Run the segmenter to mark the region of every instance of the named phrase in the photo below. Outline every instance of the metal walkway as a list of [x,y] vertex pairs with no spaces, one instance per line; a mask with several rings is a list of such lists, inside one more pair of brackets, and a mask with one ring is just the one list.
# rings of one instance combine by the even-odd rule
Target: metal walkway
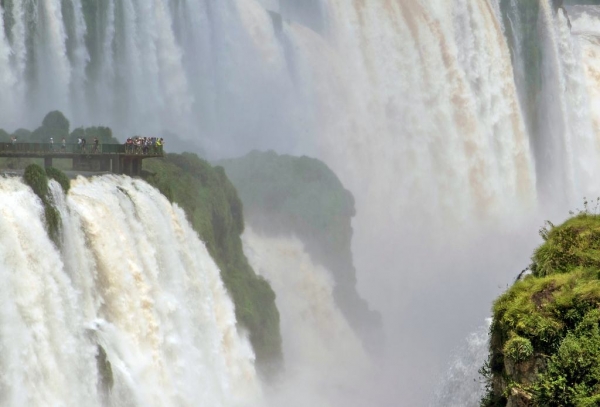
[[143,148],[137,146],[129,147],[122,144],[99,144],[96,149],[93,144],[88,144],[83,148],[77,144],[67,144],[63,146],[62,143],[0,143],[0,157],[13,158],[44,158],[44,167],[52,167],[52,159],[72,159],[74,171],[108,171],[119,174],[125,174],[133,176],[140,176],[142,168],[142,160],[148,158],[159,158],[164,156],[163,146],[149,146],[145,153]]

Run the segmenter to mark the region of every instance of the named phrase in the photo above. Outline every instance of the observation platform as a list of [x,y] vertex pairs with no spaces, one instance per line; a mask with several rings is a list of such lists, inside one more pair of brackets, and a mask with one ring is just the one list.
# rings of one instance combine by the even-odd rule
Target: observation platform
[[112,172],[116,174],[124,174],[132,176],[140,176],[142,169],[142,159],[159,158],[164,157],[163,146],[149,146],[146,154],[142,148],[136,146],[130,147],[123,144],[99,144],[96,149],[93,144],[87,144],[83,150],[78,144],[67,144],[63,147],[62,143],[55,144],[45,143],[0,143],[0,157],[9,158],[44,158],[44,167],[51,167],[53,159],[72,159],[74,171],[107,172]]

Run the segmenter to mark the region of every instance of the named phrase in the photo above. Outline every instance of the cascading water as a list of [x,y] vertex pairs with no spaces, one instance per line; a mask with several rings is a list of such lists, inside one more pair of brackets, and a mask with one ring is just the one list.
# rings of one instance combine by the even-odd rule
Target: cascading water
[[578,41],[581,48],[581,56],[590,105],[589,109],[593,128],[593,134],[597,139],[600,134],[600,31],[598,24],[600,17],[600,7],[596,6],[579,6],[568,8],[570,21],[572,26],[572,33]]
[[488,320],[477,332],[470,334],[464,344],[453,357],[447,375],[443,379],[434,397],[431,407],[475,407],[480,405],[481,397],[485,390],[485,382],[479,373],[488,356],[488,338],[489,326],[492,320]]
[[250,345],[237,331],[233,305],[225,290],[217,267],[178,207],[170,205],[166,199],[146,183],[124,177],[106,176],[91,180],[77,179],[66,198],[57,182],[51,184],[53,200],[61,215],[61,241],[57,248],[44,230],[43,206],[31,190],[17,179],[0,179],[0,228],[1,232],[0,257],[2,311],[0,358],[0,403],[7,406],[39,405],[86,405],[192,405],[221,406],[251,405],[260,396]]
[[542,2],[540,11],[541,27],[546,30],[542,51],[544,56],[542,76],[542,90],[546,93],[541,95],[539,108],[542,125],[541,130],[547,154],[540,155],[539,159],[541,170],[548,178],[552,177],[548,187],[542,190],[550,196],[560,196],[559,191],[567,202],[598,192],[593,179],[598,172],[597,160],[599,149],[596,138],[592,131],[586,82],[581,64],[580,47],[578,36],[572,36],[565,10],[560,8],[556,13],[548,2]]
[[[46,0],[42,1],[4,0],[0,28],[0,127],[11,129],[38,123],[44,113],[59,108],[77,124],[99,123],[113,127],[118,133],[154,133],[165,130],[177,133],[190,144],[198,143],[215,156],[237,154],[259,147],[323,158],[356,197],[355,252],[360,287],[376,307],[383,310],[389,333],[409,380],[417,363],[422,376],[427,378],[448,348],[427,341],[455,336],[444,323],[477,307],[484,314],[491,298],[526,261],[534,242],[519,235],[534,235],[542,217],[553,210],[562,215],[584,196],[597,196],[599,113],[597,90],[597,41],[589,28],[578,32],[579,19],[574,19],[571,34],[564,10],[552,8],[551,1],[475,0],[320,1],[195,0]],[[477,306],[446,299],[473,296],[478,292]],[[530,224],[521,222],[541,205],[545,212]],[[426,381],[410,389],[424,394],[429,387]],[[478,322],[484,315],[468,315]]]
[[356,385],[367,376],[372,367],[359,339],[350,327],[335,303],[333,295],[333,279],[329,272],[321,266],[315,265],[299,240],[291,237],[266,237],[247,228],[243,236],[244,250],[254,270],[267,279],[277,294],[277,306],[280,312],[284,355],[287,364],[285,379],[272,396],[274,405],[283,404],[300,407],[310,405],[366,405],[368,399],[362,399]]

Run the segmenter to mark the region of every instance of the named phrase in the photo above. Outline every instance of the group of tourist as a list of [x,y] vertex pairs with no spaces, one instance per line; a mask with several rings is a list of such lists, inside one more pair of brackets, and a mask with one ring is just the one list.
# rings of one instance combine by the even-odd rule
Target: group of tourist
[[[125,145],[125,154],[139,154],[143,155],[154,154],[160,154],[164,145],[164,139],[156,137],[144,137],[136,136],[132,138],[127,138]],[[77,150],[72,152],[88,153],[88,147],[87,140],[83,137],[78,137],[77,142]],[[31,143],[32,145],[36,144],[45,151],[56,151],[55,146],[54,138],[50,137],[45,148],[39,143]],[[90,153],[100,153],[100,143],[98,138],[94,137]],[[6,148],[10,148],[12,145],[12,150],[16,151],[17,145],[17,137],[13,135],[10,140],[11,141],[10,145],[6,143]],[[60,152],[67,152],[67,141],[65,137],[63,137],[60,146]],[[30,143],[26,143],[28,146]]]
[[164,144],[163,138],[151,137],[145,137],[135,136],[135,137],[127,139],[125,143],[125,150],[126,154],[141,154],[146,155],[151,153],[156,154],[161,152]]

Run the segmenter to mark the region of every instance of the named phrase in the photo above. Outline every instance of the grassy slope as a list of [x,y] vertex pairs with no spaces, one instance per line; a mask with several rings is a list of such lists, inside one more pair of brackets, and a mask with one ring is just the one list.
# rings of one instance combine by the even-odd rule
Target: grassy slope
[[262,371],[267,374],[273,373],[281,362],[281,340],[279,326],[279,314],[275,304],[275,294],[268,283],[254,273],[243,253],[240,236],[244,229],[243,209],[235,189],[226,176],[222,167],[215,167],[193,154],[185,153],[181,155],[169,154],[162,160],[147,160],[144,164],[144,169],[150,173],[146,177],[147,181],[156,187],[166,196],[184,209],[194,228],[205,243],[210,253],[222,271],[222,278],[235,303],[237,320],[249,330],[251,342],[256,353],[258,364]]
[[[600,216],[581,213],[559,226],[541,230],[546,242],[535,251],[531,268],[533,273],[515,284],[495,302],[493,309],[494,317],[491,332],[490,358],[486,369],[491,390],[482,404],[487,406],[505,405],[507,396],[514,387],[531,399],[531,406],[595,406],[600,404]],[[536,360],[541,368],[532,378],[532,384],[515,374],[515,369],[506,368],[512,364],[519,368],[531,363]]]

